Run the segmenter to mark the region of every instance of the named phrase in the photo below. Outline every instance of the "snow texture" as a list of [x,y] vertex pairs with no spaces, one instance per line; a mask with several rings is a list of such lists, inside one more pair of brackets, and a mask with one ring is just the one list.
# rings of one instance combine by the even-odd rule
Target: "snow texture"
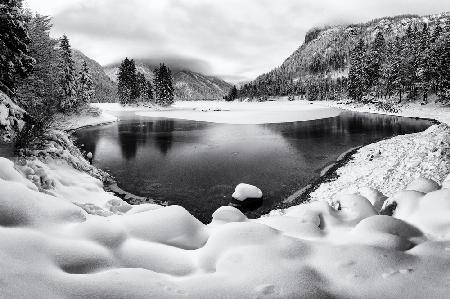
[[[379,215],[379,210],[370,202],[380,197],[376,190],[364,190],[369,199],[360,194],[340,196],[334,199],[335,209],[323,200],[288,208],[283,215],[277,215],[251,220],[234,207],[222,207],[215,212],[211,223],[205,226],[180,206],[161,207],[150,203],[135,207],[120,204],[121,200],[103,191],[100,182],[76,170],[57,164],[47,166],[39,162],[19,165],[0,157],[0,277],[2,298],[230,298],[445,298],[448,294],[448,279],[450,272],[450,189],[441,188],[450,181],[411,180],[407,190],[397,193],[383,202],[383,208],[394,205],[393,216]],[[81,208],[91,203],[93,209]]]

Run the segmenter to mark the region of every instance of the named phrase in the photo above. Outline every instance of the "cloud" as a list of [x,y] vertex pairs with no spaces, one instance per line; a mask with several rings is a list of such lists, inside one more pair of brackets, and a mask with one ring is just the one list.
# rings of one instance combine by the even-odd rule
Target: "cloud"
[[450,10],[450,2],[438,0],[383,0],[371,1],[349,0],[233,0],[221,1],[205,0],[67,0],[28,0],[28,6],[41,12],[53,15],[55,36],[67,33],[73,45],[103,64],[117,62],[125,56],[152,60],[159,59],[178,59],[177,66],[186,63],[186,67],[194,67],[210,74],[218,74],[231,80],[250,79],[279,65],[302,43],[305,34],[311,27],[328,24],[360,22],[383,16],[408,13],[427,14]]

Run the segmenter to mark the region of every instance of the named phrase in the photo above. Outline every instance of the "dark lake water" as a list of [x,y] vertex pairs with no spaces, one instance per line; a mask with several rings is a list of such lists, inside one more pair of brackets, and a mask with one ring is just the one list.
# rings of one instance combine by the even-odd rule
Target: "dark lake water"
[[277,124],[253,125],[231,125],[181,120],[140,117],[130,113],[121,115],[121,121],[113,124],[83,129],[75,132],[79,145],[84,144],[83,149],[94,153],[94,164],[107,171],[116,178],[120,187],[137,195],[150,197],[158,201],[166,201],[183,206],[195,216],[204,222],[210,222],[212,214],[218,207],[229,204],[234,187],[239,183],[243,182],[258,186],[263,191],[264,197],[263,204],[253,210],[244,212],[250,217],[255,217],[268,212],[293,193],[319,177],[321,170],[338,158],[340,154],[354,147],[374,142],[391,136],[422,131],[431,125],[429,121],[380,115],[344,112],[336,117],[309,121]]

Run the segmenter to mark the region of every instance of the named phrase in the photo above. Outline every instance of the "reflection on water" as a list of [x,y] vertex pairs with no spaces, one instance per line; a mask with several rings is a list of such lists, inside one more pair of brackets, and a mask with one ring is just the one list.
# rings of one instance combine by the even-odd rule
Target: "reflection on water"
[[242,181],[260,187],[264,193],[264,202],[256,209],[245,212],[248,216],[255,217],[271,210],[276,204],[307,184],[319,175],[321,169],[333,161],[343,152],[353,147],[373,142],[391,136],[421,131],[430,125],[428,121],[408,119],[388,116],[345,112],[337,117],[303,122],[257,125],[231,125],[179,120],[130,117],[115,124],[84,129],[76,133],[79,144],[84,144],[86,150],[94,153],[94,162],[98,167],[109,170],[112,175],[116,177],[121,187],[136,194],[183,206],[202,221],[208,222],[213,211],[222,205],[228,205],[233,188]]

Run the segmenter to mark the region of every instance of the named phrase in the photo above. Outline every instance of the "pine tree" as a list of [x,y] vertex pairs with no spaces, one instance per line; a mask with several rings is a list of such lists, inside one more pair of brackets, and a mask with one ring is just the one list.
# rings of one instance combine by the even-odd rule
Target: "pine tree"
[[16,93],[16,99],[21,106],[36,120],[48,120],[54,114],[62,96],[62,91],[60,87],[58,73],[58,51],[55,49],[58,42],[50,37],[49,33],[52,26],[50,18],[46,16],[35,15],[37,16],[30,16],[26,25],[29,32],[31,42],[29,46],[30,54],[35,60],[32,72],[25,79],[19,80]]
[[381,75],[381,69],[385,55],[386,48],[385,41],[384,37],[381,31],[378,31],[374,40],[370,46],[370,48],[367,54],[366,65],[366,76],[369,89],[373,86],[376,92],[376,97],[379,97],[379,82]]
[[172,78],[170,69],[165,66],[164,64],[160,64],[159,68],[155,69],[154,74],[155,74],[154,81],[155,95],[154,93],[156,104],[163,106],[171,106],[174,102],[174,91]]
[[351,53],[350,61],[350,65],[348,79],[348,91],[349,95],[352,99],[357,101],[361,101],[367,86],[366,74],[365,69],[365,59],[366,47],[364,42],[361,38],[357,45]]
[[0,90],[10,95],[13,95],[17,77],[24,78],[28,75],[32,68],[34,61],[29,55],[28,45],[30,41],[26,28],[25,21],[25,16],[22,10],[22,0],[3,0],[0,4]]
[[224,97],[226,101],[233,101],[237,98],[238,94],[238,90],[237,90],[236,86],[233,86],[230,90],[228,94]]
[[439,63],[438,68],[438,91],[437,93],[439,101],[447,104],[450,103],[450,36],[446,35],[441,42],[441,49],[438,53],[439,55],[438,59]]
[[89,104],[94,99],[95,91],[93,84],[92,78],[89,71],[86,61],[83,61],[83,63],[77,79],[77,95],[76,95],[79,102],[78,108],[80,108]]
[[76,90],[75,69],[75,64],[72,55],[71,47],[67,36],[64,34],[60,41],[59,54],[60,52],[60,81],[61,87],[63,91],[63,98],[61,99],[60,106],[61,111],[68,113],[74,112],[77,108]]
[[139,97],[139,93],[137,81],[137,73],[135,63],[133,59],[125,58],[119,67],[118,80],[118,94],[121,104],[130,104],[135,103],[138,97]]
[[425,104],[428,100],[428,94],[430,90],[432,70],[431,72],[431,62],[430,39],[431,39],[428,25],[425,23],[423,26],[419,39],[419,48],[418,65],[417,76],[419,81],[418,86],[422,93],[422,102]]

